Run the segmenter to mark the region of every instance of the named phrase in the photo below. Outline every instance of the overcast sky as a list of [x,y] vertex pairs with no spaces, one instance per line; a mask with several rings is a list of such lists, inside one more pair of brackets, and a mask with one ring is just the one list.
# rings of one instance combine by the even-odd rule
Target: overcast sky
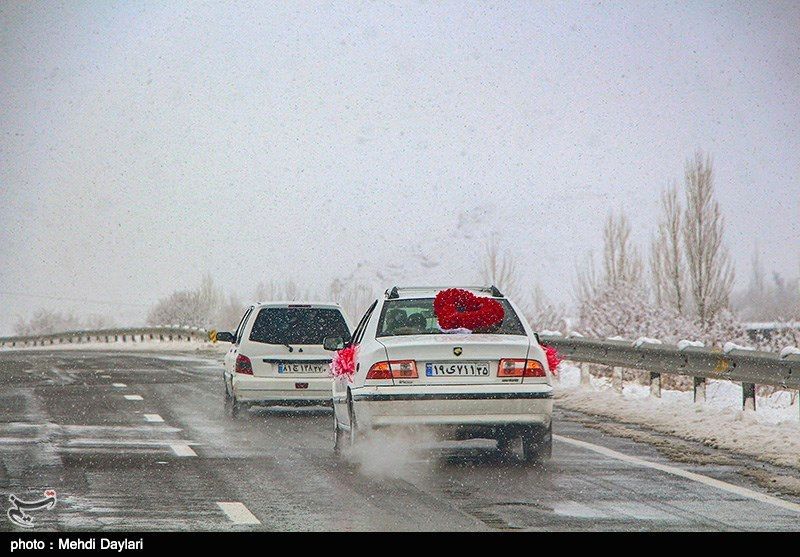
[[[2,2],[0,12],[0,333],[10,333],[16,315],[27,315],[39,307],[116,315],[119,325],[143,319],[147,305],[175,289],[195,286],[206,271],[231,290],[248,296],[259,280],[294,278],[305,287],[354,274],[353,270],[409,266],[402,279],[428,283],[475,283],[481,240],[494,232],[505,247],[520,255],[526,279],[538,281],[551,298],[569,303],[576,263],[598,245],[606,212],[623,209],[632,220],[636,240],[644,251],[655,226],[659,190],[682,177],[685,159],[701,147],[714,156],[717,189],[728,226],[726,239],[744,283],[755,244],[767,268],[795,277],[800,269],[800,2],[638,2],[472,2],[254,2]],[[412,266],[426,252],[436,265]]]

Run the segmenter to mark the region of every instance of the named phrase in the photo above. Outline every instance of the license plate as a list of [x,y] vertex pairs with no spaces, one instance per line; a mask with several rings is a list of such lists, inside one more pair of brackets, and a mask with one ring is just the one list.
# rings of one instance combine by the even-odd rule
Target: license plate
[[426,376],[432,377],[437,376],[471,376],[484,377],[489,375],[489,364],[486,362],[455,362],[451,363],[426,363]]
[[298,363],[293,363],[283,362],[278,364],[278,372],[282,374],[287,373],[287,374],[298,373],[319,374],[324,373],[327,369],[329,365],[322,363],[318,364]]

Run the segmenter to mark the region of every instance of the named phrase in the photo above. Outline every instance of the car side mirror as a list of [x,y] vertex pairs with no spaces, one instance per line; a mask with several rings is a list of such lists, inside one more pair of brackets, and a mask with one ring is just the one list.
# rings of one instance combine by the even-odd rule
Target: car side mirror
[[218,332],[216,336],[217,341],[222,342],[228,342],[233,343],[235,340],[235,336],[230,332]]
[[344,339],[341,337],[326,337],[323,341],[323,349],[330,351],[336,351],[340,350],[344,348]]

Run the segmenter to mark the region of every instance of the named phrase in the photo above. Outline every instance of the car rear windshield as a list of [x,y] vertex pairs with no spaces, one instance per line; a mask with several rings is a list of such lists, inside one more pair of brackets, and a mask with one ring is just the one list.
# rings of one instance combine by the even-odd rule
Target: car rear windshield
[[[384,304],[378,325],[377,337],[391,336],[431,334],[444,334],[438,326],[438,322],[433,310],[433,298],[387,300]],[[504,310],[504,318],[502,323],[487,331],[479,331],[488,334],[521,335],[526,334],[520,319],[506,299],[498,299]]]
[[340,337],[347,340],[350,335],[347,325],[339,309],[326,308],[289,307],[287,308],[262,308],[259,312],[254,323],[249,337],[251,341],[270,344],[305,344],[322,345],[324,337]]

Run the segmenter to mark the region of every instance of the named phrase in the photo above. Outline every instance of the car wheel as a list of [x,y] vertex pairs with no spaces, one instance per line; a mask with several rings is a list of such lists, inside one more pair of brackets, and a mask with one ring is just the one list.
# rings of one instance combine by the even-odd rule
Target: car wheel
[[534,462],[543,462],[551,458],[552,454],[552,423],[546,428],[535,428],[524,433],[522,437],[523,445],[523,457],[525,462],[533,463]]
[[235,418],[239,416],[241,409],[241,403],[236,399],[235,395],[228,395],[225,400],[225,410],[228,417]]

